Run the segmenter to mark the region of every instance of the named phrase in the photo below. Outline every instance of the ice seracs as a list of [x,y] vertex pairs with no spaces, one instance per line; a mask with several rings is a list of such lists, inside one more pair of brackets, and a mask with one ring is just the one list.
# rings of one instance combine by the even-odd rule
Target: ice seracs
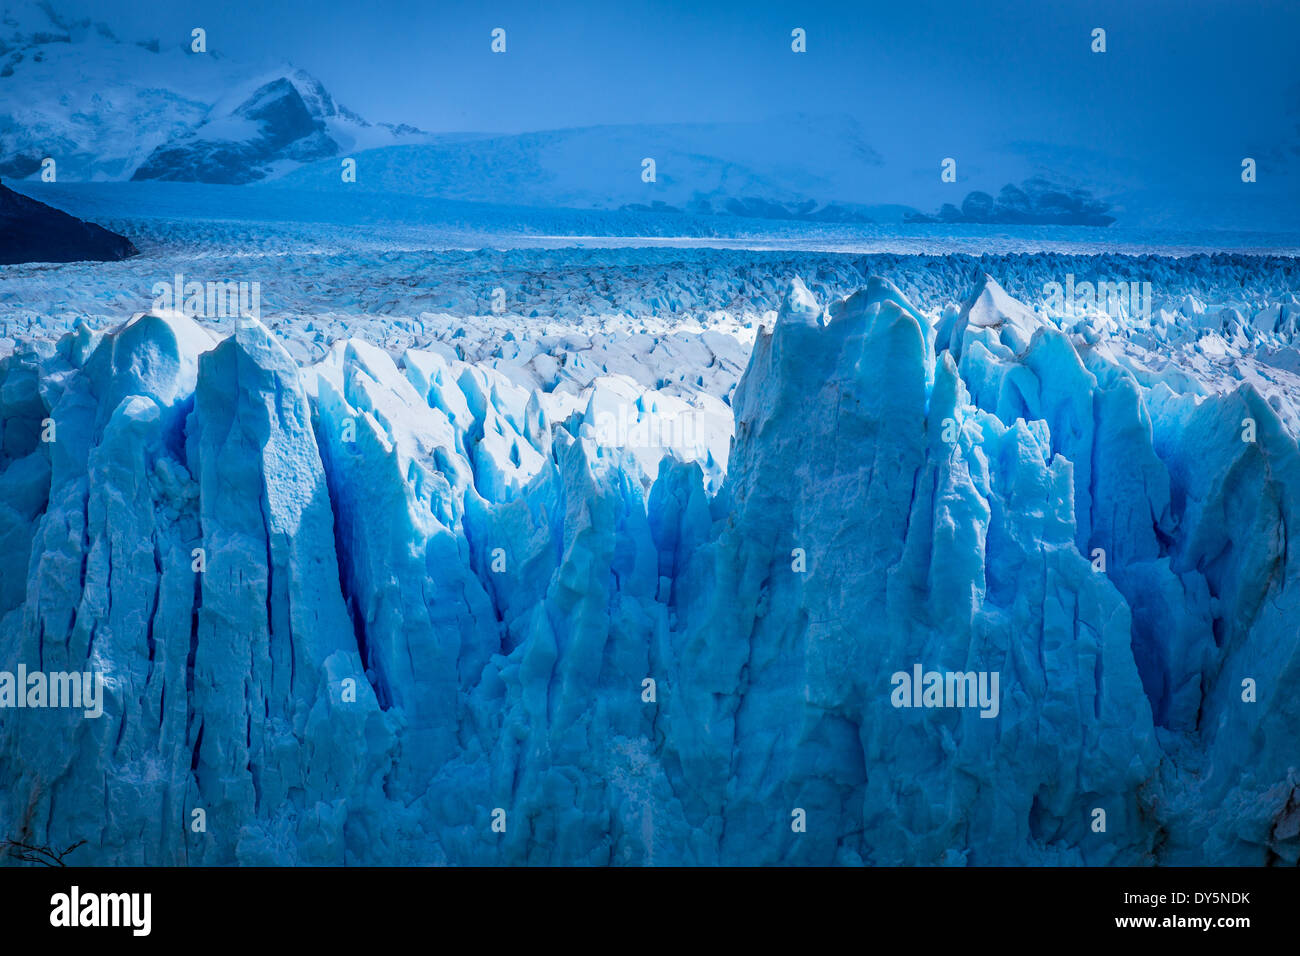
[[[35,709],[0,724],[0,826],[9,836],[64,846],[87,838],[97,863],[1098,864],[1295,862],[1300,855],[1295,764],[1298,575],[1291,564],[1300,468],[1293,426],[1298,390],[1280,330],[1290,310],[1232,316],[1222,352],[1194,351],[1208,330],[1120,315],[1102,325],[1027,307],[985,276],[961,306],[921,310],[891,281],[872,275],[857,293],[827,301],[792,281],[772,324],[762,324],[730,404],[611,368],[563,373],[538,361],[575,343],[508,340],[513,360],[455,335],[395,353],[359,338],[338,340],[307,365],[256,319],[220,331],[182,314],[145,314],[105,331],[79,324],[54,345],[35,340],[0,360],[0,671],[23,664],[103,674],[103,719]],[[975,706],[926,706],[927,671],[975,692]],[[894,706],[895,677],[921,666],[920,708]]]

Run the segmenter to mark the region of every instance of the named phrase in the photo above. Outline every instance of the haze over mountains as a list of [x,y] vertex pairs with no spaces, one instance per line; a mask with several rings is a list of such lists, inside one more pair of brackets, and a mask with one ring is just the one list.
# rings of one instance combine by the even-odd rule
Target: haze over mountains
[[[288,62],[243,61],[216,47],[195,54],[188,35],[141,39],[119,36],[111,23],[65,17],[49,2],[6,5],[0,20],[0,177],[39,180],[45,158],[56,160],[58,182],[150,180],[223,184],[266,184],[317,191],[344,189],[522,206],[663,211],[838,222],[1043,223],[1100,226],[1107,224],[1266,229],[1291,227],[1300,199],[1293,160],[1300,138],[1261,151],[1261,181],[1243,189],[1231,164],[1212,182],[1173,163],[1154,181],[1146,167],[1126,157],[1045,142],[1000,142],[994,128],[981,143],[956,136],[957,182],[941,182],[939,155],[930,167],[915,168],[897,132],[842,113],[788,112],[757,120],[603,125],[515,133],[429,132],[407,123],[373,123],[342,104],[318,78]],[[339,169],[343,158],[356,159],[356,182],[344,182]]]

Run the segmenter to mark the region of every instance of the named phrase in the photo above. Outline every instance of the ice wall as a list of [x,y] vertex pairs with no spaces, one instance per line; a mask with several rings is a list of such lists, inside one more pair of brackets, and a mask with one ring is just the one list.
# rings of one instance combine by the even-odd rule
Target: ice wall
[[[84,328],[0,361],[0,670],[97,671],[105,678],[104,711],[0,708],[0,827],[9,838],[63,847],[85,838],[80,863],[1099,864],[1292,862],[1300,855],[1300,716],[1295,554],[1298,449],[1280,408],[1246,382],[1227,390],[1136,362],[1113,339],[1026,309],[988,278],[935,322],[879,277],[826,308],[796,280],[771,331],[761,331],[735,399],[732,446],[678,427],[692,410],[679,399],[620,377],[601,376],[576,395],[525,389],[500,372],[434,351],[408,351],[400,362],[360,340],[338,343],[319,365],[302,369],[264,326],[248,320],[222,341],[180,314],[144,315],[106,335]],[[899,707],[894,675],[921,670],[998,676],[992,707]],[[607,440],[612,419],[659,438]]]

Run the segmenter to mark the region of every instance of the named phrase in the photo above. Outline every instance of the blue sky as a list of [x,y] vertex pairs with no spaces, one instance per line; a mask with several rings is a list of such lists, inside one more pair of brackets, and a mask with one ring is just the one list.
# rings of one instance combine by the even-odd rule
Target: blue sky
[[[373,120],[410,122],[432,130],[514,131],[598,124],[761,118],[790,111],[843,112],[900,137],[941,135],[957,140],[995,129],[1008,140],[1034,138],[1080,146],[1143,148],[1217,140],[1235,151],[1274,135],[1300,84],[1300,4],[1293,0],[1120,2],[924,0],[902,3],[645,2],[443,2],[263,0],[90,2],[69,0],[56,8],[107,20],[126,36],[186,36],[191,25],[205,25],[213,48],[239,56],[284,57],[318,75],[340,100]],[[491,55],[488,32],[498,25],[508,30],[508,53]],[[1108,53],[1091,54],[1089,34],[1098,25],[1108,30]],[[791,54],[789,33],[797,25],[808,31],[808,53]]]

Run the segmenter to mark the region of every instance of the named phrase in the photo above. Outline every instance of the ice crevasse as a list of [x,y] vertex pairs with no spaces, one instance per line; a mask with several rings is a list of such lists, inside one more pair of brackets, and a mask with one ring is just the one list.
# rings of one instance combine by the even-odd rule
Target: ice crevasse
[[[1300,478],[1296,439],[1250,384],[1219,392],[1124,359],[1101,337],[1066,331],[983,278],[964,305],[922,315],[888,280],[873,276],[864,290],[824,307],[795,280],[771,330],[760,333],[736,396],[731,447],[626,448],[598,438],[599,411],[620,405],[638,422],[681,414],[680,401],[601,378],[577,399],[518,387],[500,373],[442,351],[409,351],[399,360],[359,340],[339,342],[319,365],[304,368],[255,320],[220,341],[181,314],[145,314],[108,333],[79,327],[51,347],[33,345],[0,362],[0,670],[102,673],[103,717],[67,708],[0,708],[0,829],[7,838],[60,847],[86,840],[74,862],[105,864],[1294,864],[1300,856],[1300,580],[1291,561]],[[997,674],[996,706],[899,706],[899,673]]]

